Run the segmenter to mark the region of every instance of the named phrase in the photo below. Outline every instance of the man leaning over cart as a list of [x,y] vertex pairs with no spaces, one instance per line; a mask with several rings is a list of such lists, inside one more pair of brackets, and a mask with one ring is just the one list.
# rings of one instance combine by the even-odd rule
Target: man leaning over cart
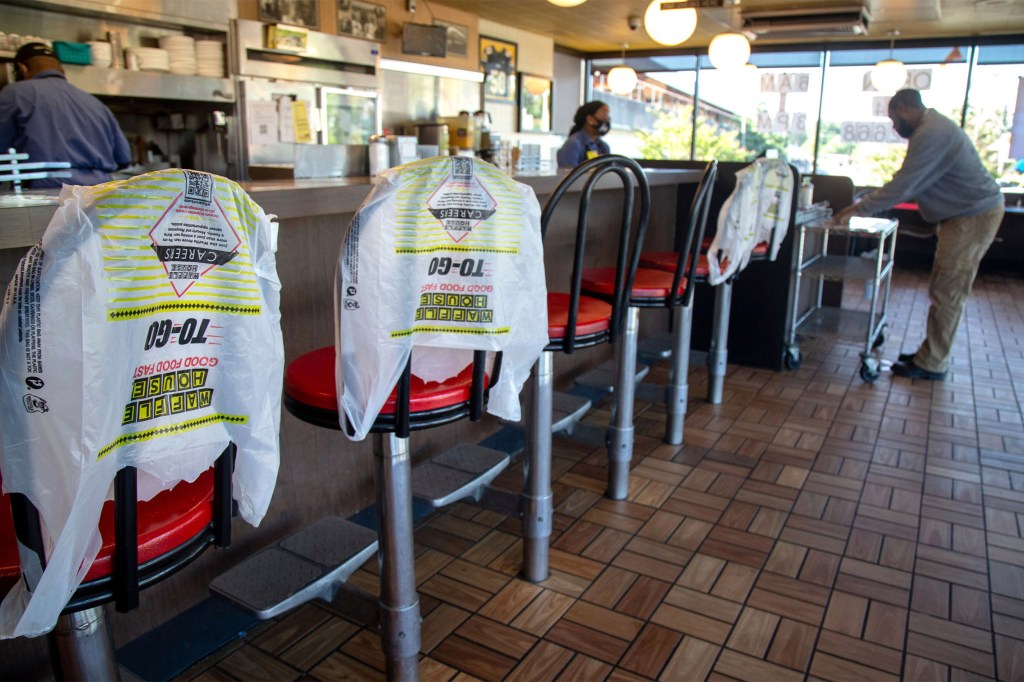
[[893,95],[888,106],[888,114],[897,133],[910,141],[903,164],[888,183],[835,214],[835,222],[846,222],[852,215],[869,216],[885,211],[902,202],[916,200],[922,217],[929,222],[937,223],[937,244],[929,285],[930,304],[925,338],[916,352],[900,354],[892,369],[895,375],[932,380],[945,380],[956,333],[981,260],[995,236],[1004,214],[1004,200],[999,187],[984,167],[971,140],[960,126],[931,108],[925,108],[918,90],[904,89]]

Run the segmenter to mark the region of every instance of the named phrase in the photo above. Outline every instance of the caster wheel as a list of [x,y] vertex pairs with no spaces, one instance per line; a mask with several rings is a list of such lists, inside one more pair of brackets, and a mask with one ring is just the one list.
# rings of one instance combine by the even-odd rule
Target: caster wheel
[[798,347],[794,346],[788,346],[785,352],[784,359],[784,365],[787,370],[793,371],[800,368],[802,361],[802,356]]
[[860,365],[860,376],[863,381],[869,383],[873,383],[880,375],[880,370],[877,361],[873,362],[866,360]]
[[872,345],[872,350],[877,349],[883,345],[885,341],[885,334],[887,330],[887,325],[883,325],[875,339]]

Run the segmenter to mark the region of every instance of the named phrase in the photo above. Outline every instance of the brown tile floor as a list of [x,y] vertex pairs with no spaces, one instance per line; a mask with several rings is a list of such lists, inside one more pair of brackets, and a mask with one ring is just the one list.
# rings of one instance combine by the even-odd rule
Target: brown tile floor
[[[561,439],[556,441],[554,472],[557,511],[549,580],[537,586],[516,578],[521,553],[516,522],[464,504],[433,517],[416,532],[423,629],[421,676],[424,680],[849,679],[1022,679],[1024,670],[1024,279],[987,275],[979,279],[959,337],[953,366],[944,384],[898,379],[886,371],[873,386],[860,382],[857,343],[826,336],[803,341],[804,363],[797,372],[781,373],[731,366],[723,406],[711,406],[703,400],[706,371],[694,367],[685,448],[661,444],[662,409],[650,404],[638,405],[637,440],[628,501],[604,499],[604,454]],[[181,679],[382,679],[383,664],[376,635],[342,618],[328,605],[315,602],[264,626],[191,668]],[[920,340],[927,308],[926,272],[897,273],[885,354],[890,359]],[[377,588],[372,561],[355,579],[368,590]],[[850,290],[847,304],[861,300]]]

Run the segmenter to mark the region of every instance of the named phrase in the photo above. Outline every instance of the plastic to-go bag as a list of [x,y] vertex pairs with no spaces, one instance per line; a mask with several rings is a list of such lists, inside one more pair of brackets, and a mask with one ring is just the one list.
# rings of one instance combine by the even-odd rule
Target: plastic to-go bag
[[[540,208],[532,188],[514,181],[493,166],[468,157],[439,157],[384,171],[352,221],[341,250],[336,291],[338,401],[343,430],[354,440],[364,439],[412,354],[412,373],[428,383],[457,376],[472,360],[472,350],[504,351],[500,375],[490,394],[487,411],[510,420],[520,420],[519,392],[548,340],[545,273],[540,228]],[[352,430],[345,429],[346,416]]]
[[788,229],[794,190],[794,179],[790,167],[783,160],[762,158],[736,172],[736,186],[721,208],[716,233],[708,252],[710,285],[718,285],[746,267],[753,250],[758,244],[768,242],[770,260],[775,260]]
[[41,576],[25,574],[32,591],[21,580],[0,606],[0,637],[33,636],[49,631],[100,550],[99,517],[117,470],[128,465],[138,467],[138,500],[144,501],[182,481],[194,481],[232,441],[238,446],[232,491],[243,519],[258,525],[268,506],[277,476],[283,349],[279,320],[279,285],[274,256],[276,227],[235,182],[195,171],[168,170],[92,187],[66,186],[42,240],[24,257],[7,292],[0,320],[0,426],[4,491],[24,493],[40,512],[47,563]]

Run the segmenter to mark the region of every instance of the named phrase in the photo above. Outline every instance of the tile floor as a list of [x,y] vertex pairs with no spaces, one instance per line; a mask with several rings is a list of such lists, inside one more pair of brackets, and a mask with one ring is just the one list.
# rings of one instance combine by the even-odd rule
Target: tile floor
[[[730,365],[723,406],[703,401],[706,371],[693,367],[685,447],[661,444],[662,412],[658,405],[638,404],[637,437],[629,499],[618,503],[604,498],[604,454],[557,439],[554,466],[556,513],[549,580],[536,586],[515,577],[521,557],[516,522],[463,504],[432,517],[417,530],[417,568],[423,623],[421,676],[425,680],[725,680],[1023,679],[1024,671],[1024,278],[982,275],[971,298],[951,371],[943,384],[899,379],[886,372],[871,386],[860,381],[857,343],[825,335],[801,342],[804,360],[798,372],[777,373]],[[383,679],[383,663],[376,635],[343,618],[328,604],[314,602],[259,628],[192,667],[181,680]],[[927,272],[897,272],[884,357],[914,348],[925,325]],[[356,575],[357,584],[375,591],[374,561]],[[861,302],[850,286],[847,304]]]

